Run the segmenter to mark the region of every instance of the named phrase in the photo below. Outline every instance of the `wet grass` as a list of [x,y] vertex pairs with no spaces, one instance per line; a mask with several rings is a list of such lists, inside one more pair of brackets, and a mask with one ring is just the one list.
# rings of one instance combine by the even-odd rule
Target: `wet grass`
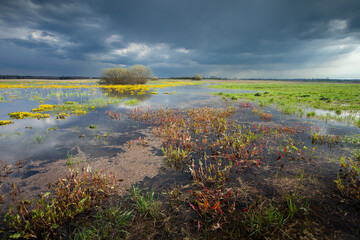
[[127,105],[136,105],[140,102],[136,99],[130,99],[132,100],[125,101],[124,104]]
[[[282,111],[287,114],[295,114],[304,115],[304,111],[303,107],[307,107],[311,109],[316,109],[327,110],[339,115],[345,112],[350,114],[350,117],[328,116],[330,115],[324,117],[328,119],[334,119],[342,121],[351,121],[353,124],[358,125],[359,117],[354,115],[359,114],[360,108],[360,84],[342,83],[324,83],[290,82],[248,81],[242,81],[244,82],[230,83],[223,83],[220,85],[216,85],[210,86],[211,88],[239,90],[248,90],[259,91],[255,93],[220,93],[218,94],[231,99],[240,99],[238,98],[248,99],[252,101],[258,101],[261,106],[273,104]],[[308,117],[316,117],[310,109],[310,113],[306,113]]]
[[93,222],[90,222],[76,229],[72,235],[71,239],[95,239],[93,240],[102,239],[122,239],[126,237],[128,233],[125,229],[127,228],[128,224],[132,217],[132,212],[124,209],[120,206],[111,206],[107,208],[102,209],[98,209],[94,215]]

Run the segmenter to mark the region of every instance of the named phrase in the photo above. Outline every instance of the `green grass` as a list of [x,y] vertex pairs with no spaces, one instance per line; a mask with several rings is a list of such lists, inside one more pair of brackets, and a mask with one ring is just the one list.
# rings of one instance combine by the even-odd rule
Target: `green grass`
[[36,134],[32,139],[32,142],[35,143],[39,143],[40,144],[42,140],[42,136],[40,134]]
[[[258,81],[252,82],[248,81],[233,83],[226,83],[210,86],[210,88],[244,90],[250,90],[257,91],[254,93],[218,93],[224,97],[233,99],[242,98],[260,102],[264,106],[274,103],[279,109],[285,113],[290,114],[298,113],[302,116],[303,112],[300,107],[306,107],[331,111],[339,115],[344,112],[355,113],[360,111],[360,84],[344,83],[318,83],[296,82],[280,82]],[[356,125],[358,120],[353,117],[350,120]],[[342,118],[327,116],[327,118],[333,118],[339,120]],[[310,116],[315,117],[311,112]]]
[[123,239],[124,235],[129,234],[125,229],[127,226],[128,222],[132,217],[132,211],[126,210],[122,210],[121,206],[117,206],[115,207],[111,207],[103,209],[98,209],[94,221],[92,225],[80,227],[74,234],[72,238],[73,239]]
[[67,160],[66,165],[70,167],[73,165],[73,157],[72,152],[69,151],[67,154]]
[[158,204],[154,197],[154,191],[150,192],[144,192],[137,187],[138,186],[133,186],[131,190],[130,194],[133,199],[135,203],[134,205],[137,210],[145,217],[149,217],[155,220],[156,222],[156,218],[160,215],[160,212]]
[[138,100],[136,99],[130,99],[132,100],[125,101],[124,104],[127,105],[137,105],[138,104]]

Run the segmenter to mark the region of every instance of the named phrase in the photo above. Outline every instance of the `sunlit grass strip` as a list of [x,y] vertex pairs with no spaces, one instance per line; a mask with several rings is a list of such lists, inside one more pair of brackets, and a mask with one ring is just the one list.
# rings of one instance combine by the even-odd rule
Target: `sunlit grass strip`
[[302,83],[298,82],[294,83],[290,82],[263,82],[255,81],[257,82],[231,83],[222,83],[224,84],[210,86],[211,88],[226,89],[231,89],[254,90],[260,92],[253,94],[232,94],[232,96],[237,96],[253,100],[263,101],[267,103],[277,103],[285,105],[294,105],[299,104],[314,108],[334,111],[338,109],[348,111],[360,111],[360,84],[341,83],[343,84],[335,83]]
[[[306,114],[306,116],[326,121],[331,119],[342,122],[352,123],[357,126],[360,126],[360,120],[359,116],[360,108],[360,84],[344,83],[315,83],[293,82],[246,81],[235,83],[226,83],[210,86],[211,88],[228,89],[254,90],[259,92],[253,93],[217,93],[225,98],[229,98],[235,100],[240,98],[258,102],[260,107],[271,104],[274,104],[276,108],[286,114],[297,114],[301,116]],[[314,109],[330,111],[325,115],[315,114]],[[305,107],[310,108],[307,113]]]

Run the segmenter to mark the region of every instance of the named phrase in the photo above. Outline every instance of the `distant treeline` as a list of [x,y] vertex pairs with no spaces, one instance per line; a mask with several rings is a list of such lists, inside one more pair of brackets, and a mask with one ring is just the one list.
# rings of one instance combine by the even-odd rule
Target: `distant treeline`
[[295,79],[275,79],[257,78],[250,78],[246,79],[238,79],[241,80],[256,80],[273,81],[295,81],[312,82],[347,82],[356,83],[360,83],[360,79],[332,79],[328,78],[324,79],[318,79],[314,78],[308,79],[303,79],[299,78]]
[[91,77],[77,76],[29,76],[11,75],[0,75],[0,79],[38,79],[55,80],[62,80],[79,79],[88,79]]
[[[206,79],[221,80],[233,80],[229,78],[213,77],[205,77],[202,79]],[[166,79],[190,79],[190,80],[194,78],[195,77],[170,77],[168,78],[163,78]]]
[[[167,79],[192,79],[192,77],[170,77]],[[165,79],[166,79],[166,78],[165,77]]]
[[[328,79],[330,78],[322,79],[299,79],[301,78],[293,79],[274,79],[268,78],[270,79],[264,78],[230,78],[211,76],[209,77],[204,77],[204,79],[221,80],[256,80],[277,81],[294,81],[315,82],[343,82],[360,83],[360,79]],[[75,76],[31,76],[11,75],[0,75],[0,79],[34,79],[55,80],[62,80],[83,79],[88,79],[92,78],[97,79],[98,77]],[[168,78],[160,78],[163,79],[188,79],[190,80],[194,78],[192,77],[170,77]]]
[[[285,79],[259,78],[229,78],[210,76],[212,77],[204,77],[204,79],[219,80],[254,80],[254,81],[258,80],[269,81],[293,81],[312,82],[343,82],[360,83],[360,79],[332,79],[328,78],[324,79],[303,79],[299,78],[295,79]],[[194,77],[169,77],[169,79],[191,79]]]

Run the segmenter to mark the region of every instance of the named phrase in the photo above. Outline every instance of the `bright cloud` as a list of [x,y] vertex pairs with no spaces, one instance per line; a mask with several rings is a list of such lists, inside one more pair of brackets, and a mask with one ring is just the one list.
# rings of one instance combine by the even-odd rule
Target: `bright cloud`
[[310,78],[315,77],[360,78],[359,62],[360,30],[360,1],[352,0],[345,1],[333,0],[305,1],[271,1],[265,0],[249,1],[229,0],[225,3],[213,0],[177,1],[157,0],[150,3],[146,0],[130,1],[120,1],[50,0],[46,1],[34,0],[2,0],[0,4],[1,13],[0,18],[0,74],[33,74],[37,72],[42,74],[97,75],[104,67],[125,66],[140,64],[151,66],[155,75],[160,77],[181,76],[192,76],[197,73],[207,76],[254,78]]

